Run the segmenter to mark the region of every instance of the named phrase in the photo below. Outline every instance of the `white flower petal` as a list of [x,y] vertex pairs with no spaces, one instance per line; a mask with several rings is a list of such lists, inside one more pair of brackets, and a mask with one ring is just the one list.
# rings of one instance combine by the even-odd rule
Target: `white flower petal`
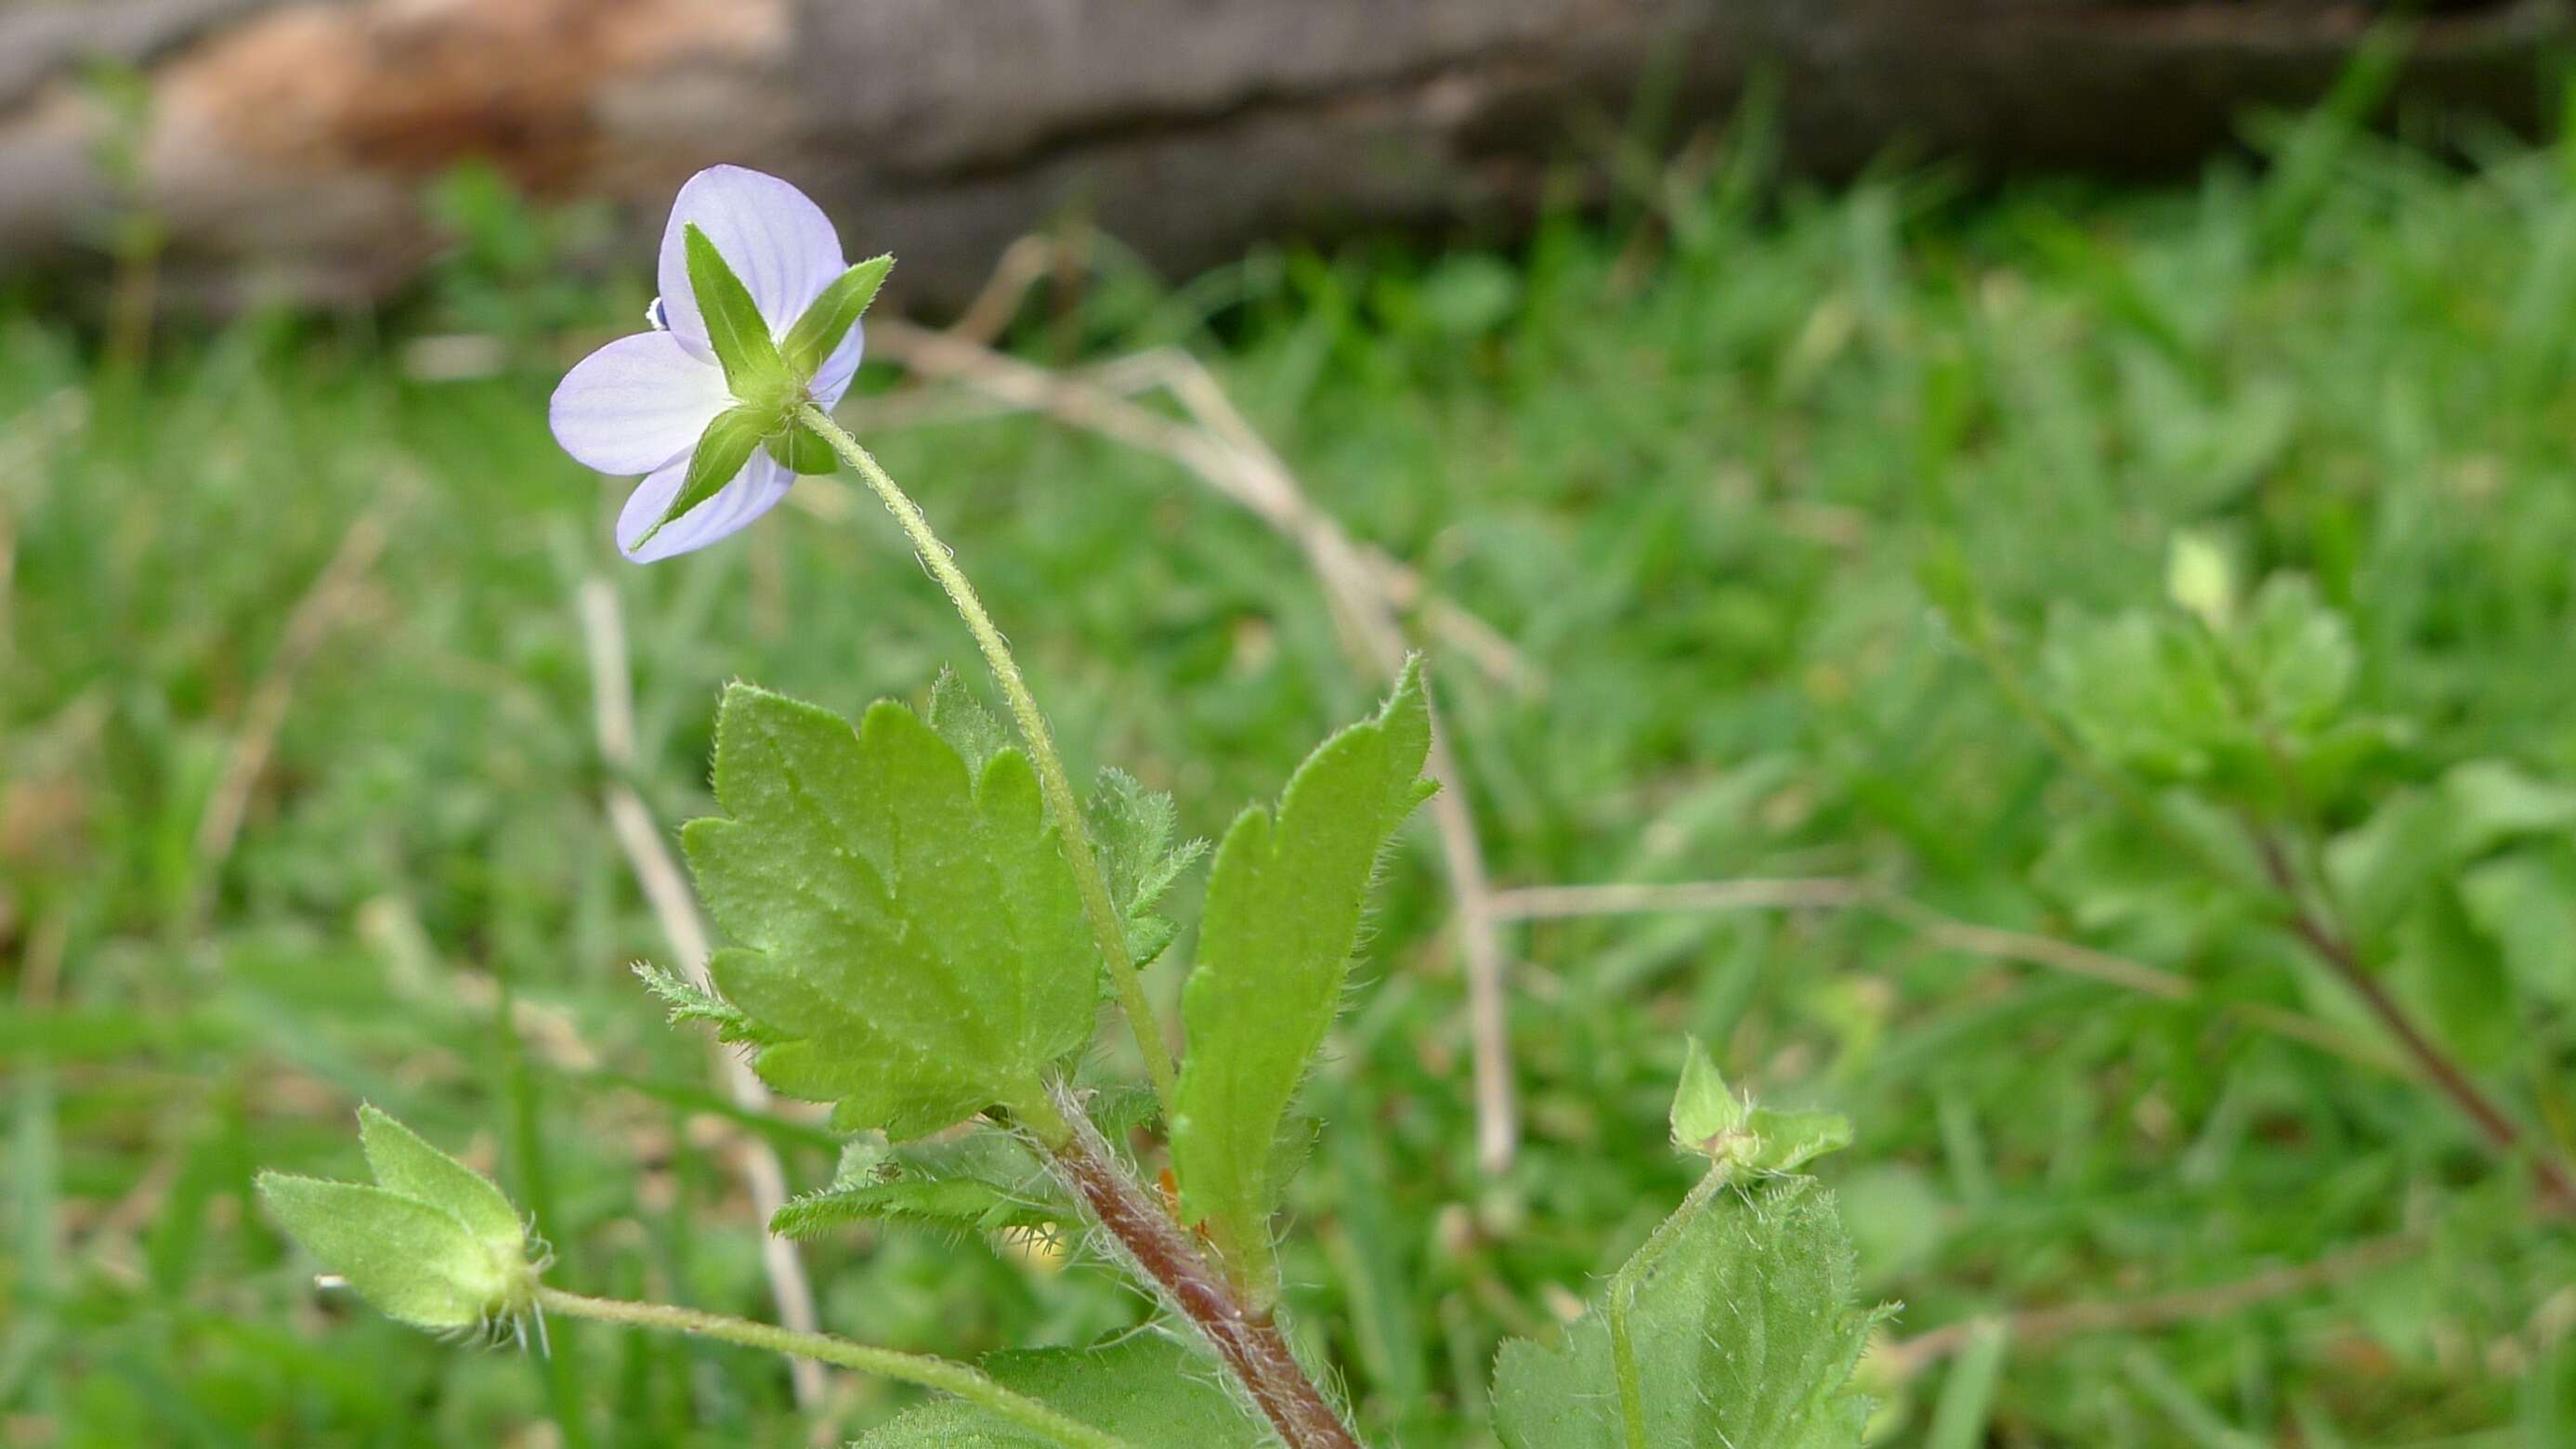
[[703,548],[753,523],[785,497],[795,476],[761,449],[755,451],[734,479],[638,548],[635,543],[664,515],[685,480],[689,459],[685,455],[646,477],[634,490],[621,512],[615,532],[622,553],[636,563],[647,563]]
[[819,366],[809,384],[809,392],[816,403],[827,412],[834,408],[850,387],[860,363],[864,348],[864,322],[853,324],[842,342]]
[[599,349],[573,368],[556,389],[550,407],[550,421],[558,442],[582,464],[609,474],[640,474],[657,470],[677,456],[685,458],[709,423],[732,403],[719,367],[692,354],[669,334],[657,332],[624,337]]
[[692,176],[676,196],[659,255],[658,280],[671,331],[697,353],[712,356],[702,315],[688,277],[684,236],[687,225],[697,224],[744,283],[775,336],[783,336],[812,301],[847,268],[842,247],[829,218],[796,187],[776,177],[734,166],[715,166]]

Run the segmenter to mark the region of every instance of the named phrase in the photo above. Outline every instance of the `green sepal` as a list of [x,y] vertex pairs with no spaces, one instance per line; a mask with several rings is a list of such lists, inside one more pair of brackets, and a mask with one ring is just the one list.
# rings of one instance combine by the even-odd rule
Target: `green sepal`
[[498,1259],[524,1257],[528,1230],[519,1212],[496,1183],[428,1143],[405,1125],[369,1104],[359,1108],[362,1149],[379,1187],[443,1210],[462,1222]]
[[1817,1111],[1781,1111],[1749,1103],[1731,1089],[1710,1056],[1696,1039],[1691,1039],[1681,1080],[1670,1113],[1671,1137],[1676,1148],[1710,1158],[1713,1164],[1738,1175],[1774,1175],[1788,1173],[1816,1157],[1851,1145],[1853,1128],[1841,1114]]
[[1236,1284],[1265,1308],[1278,1289],[1268,1223],[1299,1153],[1280,1151],[1296,1092],[1336,1013],[1378,858],[1397,825],[1436,788],[1421,777],[1430,739],[1429,711],[1417,662],[1410,662],[1379,716],[1334,735],[1298,768],[1273,812],[1254,807],[1239,817],[1218,850],[1210,875],[1194,969],[1183,990],[1183,1015],[1190,1044],[1174,1097],[1170,1146],[1185,1221],[1206,1233]]
[[712,346],[734,398],[766,419],[783,418],[800,384],[798,376],[790,371],[752,295],[701,228],[691,223],[683,230],[688,277]]
[[532,1304],[538,1270],[522,1215],[496,1185],[377,1109],[360,1108],[362,1145],[377,1183],[355,1184],[270,1172],[258,1176],[257,1188],[275,1219],[316,1261],[390,1318],[436,1332],[483,1330],[519,1318]]
[[792,326],[781,349],[786,364],[796,379],[810,379],[836,349],[874,300],[894,261],[892,255],[882,255],[853,265],[823,291]]
[[664,527],[706,501],[737,476],[761,444],[770,424],[749,407],[737,407],[712,419],[694,450],[682,485],[662,517],[632,545],[639,549]]
[[477,1329],[493,1320],[510,1287],[473,1231],[451,1213],[381,1187],[272,1173],[261,1173],[257,1185],[272,1215],[321,1265],[389,1318],[432,1331],[459,1332]]
[[830,474],[837,470],[838,459],[828,442],[810,428],[801,424],[790,424],[785,430],[773,433],[764,439],[763,446],[774,460],[798,475],[811,476]]

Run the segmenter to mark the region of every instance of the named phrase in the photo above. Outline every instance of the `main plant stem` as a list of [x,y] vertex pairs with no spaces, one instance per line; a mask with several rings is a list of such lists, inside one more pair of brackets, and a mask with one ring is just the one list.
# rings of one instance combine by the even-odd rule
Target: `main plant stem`
[[1731,1170],[1718,1163],[1698,1182],[1677,1209],[1658,1226],[1643,1246],[1613,1275],[1605,1302],[1606,1315],[1619,1394],[1624,1439],[1627,1449],[1649,1449],[1642,1388],[1629,1319],[1634,1293],[1641,1279],[1677,1238],[1690,1219],[1705,1208],[1709,1200],[1731,1180]]
[[1072,1449],[1137,1449],[1132,1442],[1076,1421],[1039,1401],[1008,1389],[974,1368],[946,1360],[865,1345],[829,1335],[805,1332],[674,1306],[595,1298],[541,1285],[535,1297],[543,1310],[610,1323],[678,1332],[811,1359],[937,1390],[979,1404],[1018,1426]]
[[[1247,1305],[1157,1198],[1135,1182],[1077,1104],[1039,1097],[1017,1104],[1023,1121],[1045,1145],[1056,1171],[1147,1279],[1201,1332],[1291,1449],[1358,1449],[1357,1442],[1297,1360],[1272,1317]],[[1127,948],[1124,930],[1080,808],[1049,728],[1003,636],[922,511],[866,450],[820,408],[809,404],[799,413],[876,492],[967,624],[1016,718],[1080,889],[1092,930],[1167,1116],[1176,1073]],[[925,1360],[946,1372],[972,1374],[958,1366]],[[740,1325],[766,1334],[786,1331]]]
[[923,512],[874,458],[821,408],[808,403],[800,414],[869,485],[903,528],[920,559],[944,589],[974,637],[1006,699],[1027,746],[1049,809],[1057,820],[1063,850],[1072,867],[1095,940],[1168,1120],[1175,1083],[1174,1065],[1128,949],[1123,926],[1076,795],[1044,718],[1008,646],[950,551],[936,535]]
[[1157,1197],[1135,1182],[1076,1102],[1059,1098],[1052,1117],[1031,1124],[1040,1134],[1059,1179],[1084,1203],[1133,1264],[1208,1341],[1290,1449],[1358,1449],[1357,1441],[1296,1358],[1273,1317],[1246,1304]]
[[2367,966],[2347,935],[2335,922],[2310,904],[2287,853],[2275,837],[2257,830],[2254,838],[2267,872],[2285,902],[2291,931],[2334,972],[2397,1043],[2418,1071],[2459,1109],[2497,1152],[2509,1159],[2527,1156],[2545,1205],[2558,1213],[2576,1213],[2576,1176],[2546,1143],[2527,1142],[2524,1128],[2479,1086],[2473,1077],[2425,1030]]

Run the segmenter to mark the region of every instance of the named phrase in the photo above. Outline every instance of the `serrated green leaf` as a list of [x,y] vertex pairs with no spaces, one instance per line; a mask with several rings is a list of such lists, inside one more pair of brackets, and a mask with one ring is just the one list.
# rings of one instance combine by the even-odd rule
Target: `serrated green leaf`
[[512,1306],[514,1285],[503,1264],[467,1224],[449,1211],[381,1187],[263,1172],[257,1186],[272,1215],[314,1259],[389,1318],[433,1331],[461,1331],[478,1328]]
[[920,1136],[994,1105],[1033,1100],[1043,1071],[1090,1040],[1100,971],[1073,881],[1024,756],[1003,750],[973,778],[955,749],[898,703],[872,706],[856,731],[834,713],[740,684],[728,689],[719,717],[714,786],[728,817],[690,822],[682,838],[710,912],[746,948],[716,952],[709,969],[720,991],[770,1038],[753,1060],[762,1078],[787,1095],[835,1102],[836,1129],[880,1128],[897,1140]]
[[735,477],[759,447],[769,423],[750,409],[737,407],[711,420],[692,454],[682,485],[663,515],[633,546],[639,548],[661,529],[711,498]]
[[957,751],[972,772],[980,773],[992,757],[1011,746],[1011,737],[1005,726],[985,707],[953,669],[943,668],[934,682],[929,699],[928,718],[931,727]]
[[801,424],[792,424],[782,430],[772,432],[763,440],[763,447],[776,462],[797,474],[807,476],[826,475],[838,470],[839,460],[831,445],[812,429]]
[[1207,850],[1206,842],[1194,839],[1173,844],[1179,814],[1169,794],[1149,789],[1121,770],[1102,769],[1085,811],[1114,902],[1124,918],[1131,957],[1139,968],[1153,961],[1176,934],[1174,926],[1154,909],[1177,878]]
[[[1873,1317],[1852,1308],[1853,1258],[1830,1195],[1811,1179],[1787,1177],[1744,1192],[1722,1189],[1669,1225],[1626,1271],[1635,1284],[1628,1317],[1646,1445],[1666,1449],[1850,1449],[1859,1444],[1869,1405],[1849,1385]],[[1597,1305],[1553,1348],[1520,1339],[1505,1343],[1496,1361],[1493,1400],[1496,1430],[1509,1449],[1628,1449],[1619,1379],[1606,1318]]]
[[1431,791],[1420,775],[1429,744],[1429,715],[1417,663],[1412,663],[1377,718],[1345,730],[1317,749],[1292,777],[1274,816],[1258,807],[1245,811],[1228,833],[1212,868],[1197,957],[1182,1000],[1189,1046],[1175,1095],[1171,1148],[1186,1220],[1203,1226],[1231,1275],[1261,1303],[1276,1291],[1268,1223],[1284,1181],[1275,1173],[1276,1147],[1295,1092],[1339,1005],[1375,863],[1393,830]]
[[[1235,1400],[1217,1364],[1188,1345],[1155,1333],[1137,1333],[1121,1340],[1087,1348],[1003,1352],[986,1358],[980,1367],[1003,1386],[1038,1399],[1070,1417],[1148,1449],[1252,1449],[1273,1443],[1265,1426]],[[1054,1449],[1050,1440],[1013,1425],[977,1405],[946,1399],[910,1411],[856,1441],[859,1449]]]
[[713,348],[733,396],[760,417],[765,432],[769,423],[783,417],[798,386],[750,292],[701,228],[691,223],[683,230],[687,273]]
[[894,1146],[869,1137],[847,1145],[832,1187],[793,1199],[772,1216],[771,1232],[801,1238],[861,1221],[888,1219],[981,1232],[1078,1222],[1081,1214],[1054,1184],[1046,1169],[1017,1141],[998,1131],[978,1131],[952,1141]]
[[838,347],[875,298],[894,262],[892,255],[883,255],[855,264],[829,285],[808,307],[791,328],[781,348],[786,364],[797,378],[807,380]]
[[445,1211],[466,1225],[494,1255],[504,1260],[525,1258],[527,1229],[518,1210],[494,1182],[431,1145],[394,1118],[367,1104],[359,1108],[362,1147],[378,1186]]

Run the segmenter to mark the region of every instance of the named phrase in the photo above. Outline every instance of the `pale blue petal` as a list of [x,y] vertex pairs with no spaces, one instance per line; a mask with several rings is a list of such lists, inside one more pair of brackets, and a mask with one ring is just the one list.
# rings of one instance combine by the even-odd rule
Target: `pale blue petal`
[[809,391],[816,402],[827,412],[837,405],[850,386],[860,363],[864,346],[863,323],[854,323],[840,345],[819,366],[809,384]]
[[570,371],[554,393],[550,407],[551,428],[562,447],[582,464],[609,474],[647,474],[693,449],[705,427],[731,403],[720,368],[691,354],[670,334],[655,332],[624,337],[597,350]]
[[700,355],[711,356],[705,325],[688,277],[684,237],[688,224],[700,227],[747,288],[775,336],[783,336],[812,301],[847,268],[842,247],[829,218],[796,187],[776,177],[734,166],[715,166],[692,176],[675,198],[660,252],[658,280],[671,333]]
[[754,452],[741,471],[720,490],[654,535],[641,549],[633,545],[664,515],[684,482],[689,460],[686,454],[641,480],[623,508],[615,532],[621,550],[632,562],[647,563],[699,549],[733,534],[757,520],[785,497],[795,476],[761,449]]

